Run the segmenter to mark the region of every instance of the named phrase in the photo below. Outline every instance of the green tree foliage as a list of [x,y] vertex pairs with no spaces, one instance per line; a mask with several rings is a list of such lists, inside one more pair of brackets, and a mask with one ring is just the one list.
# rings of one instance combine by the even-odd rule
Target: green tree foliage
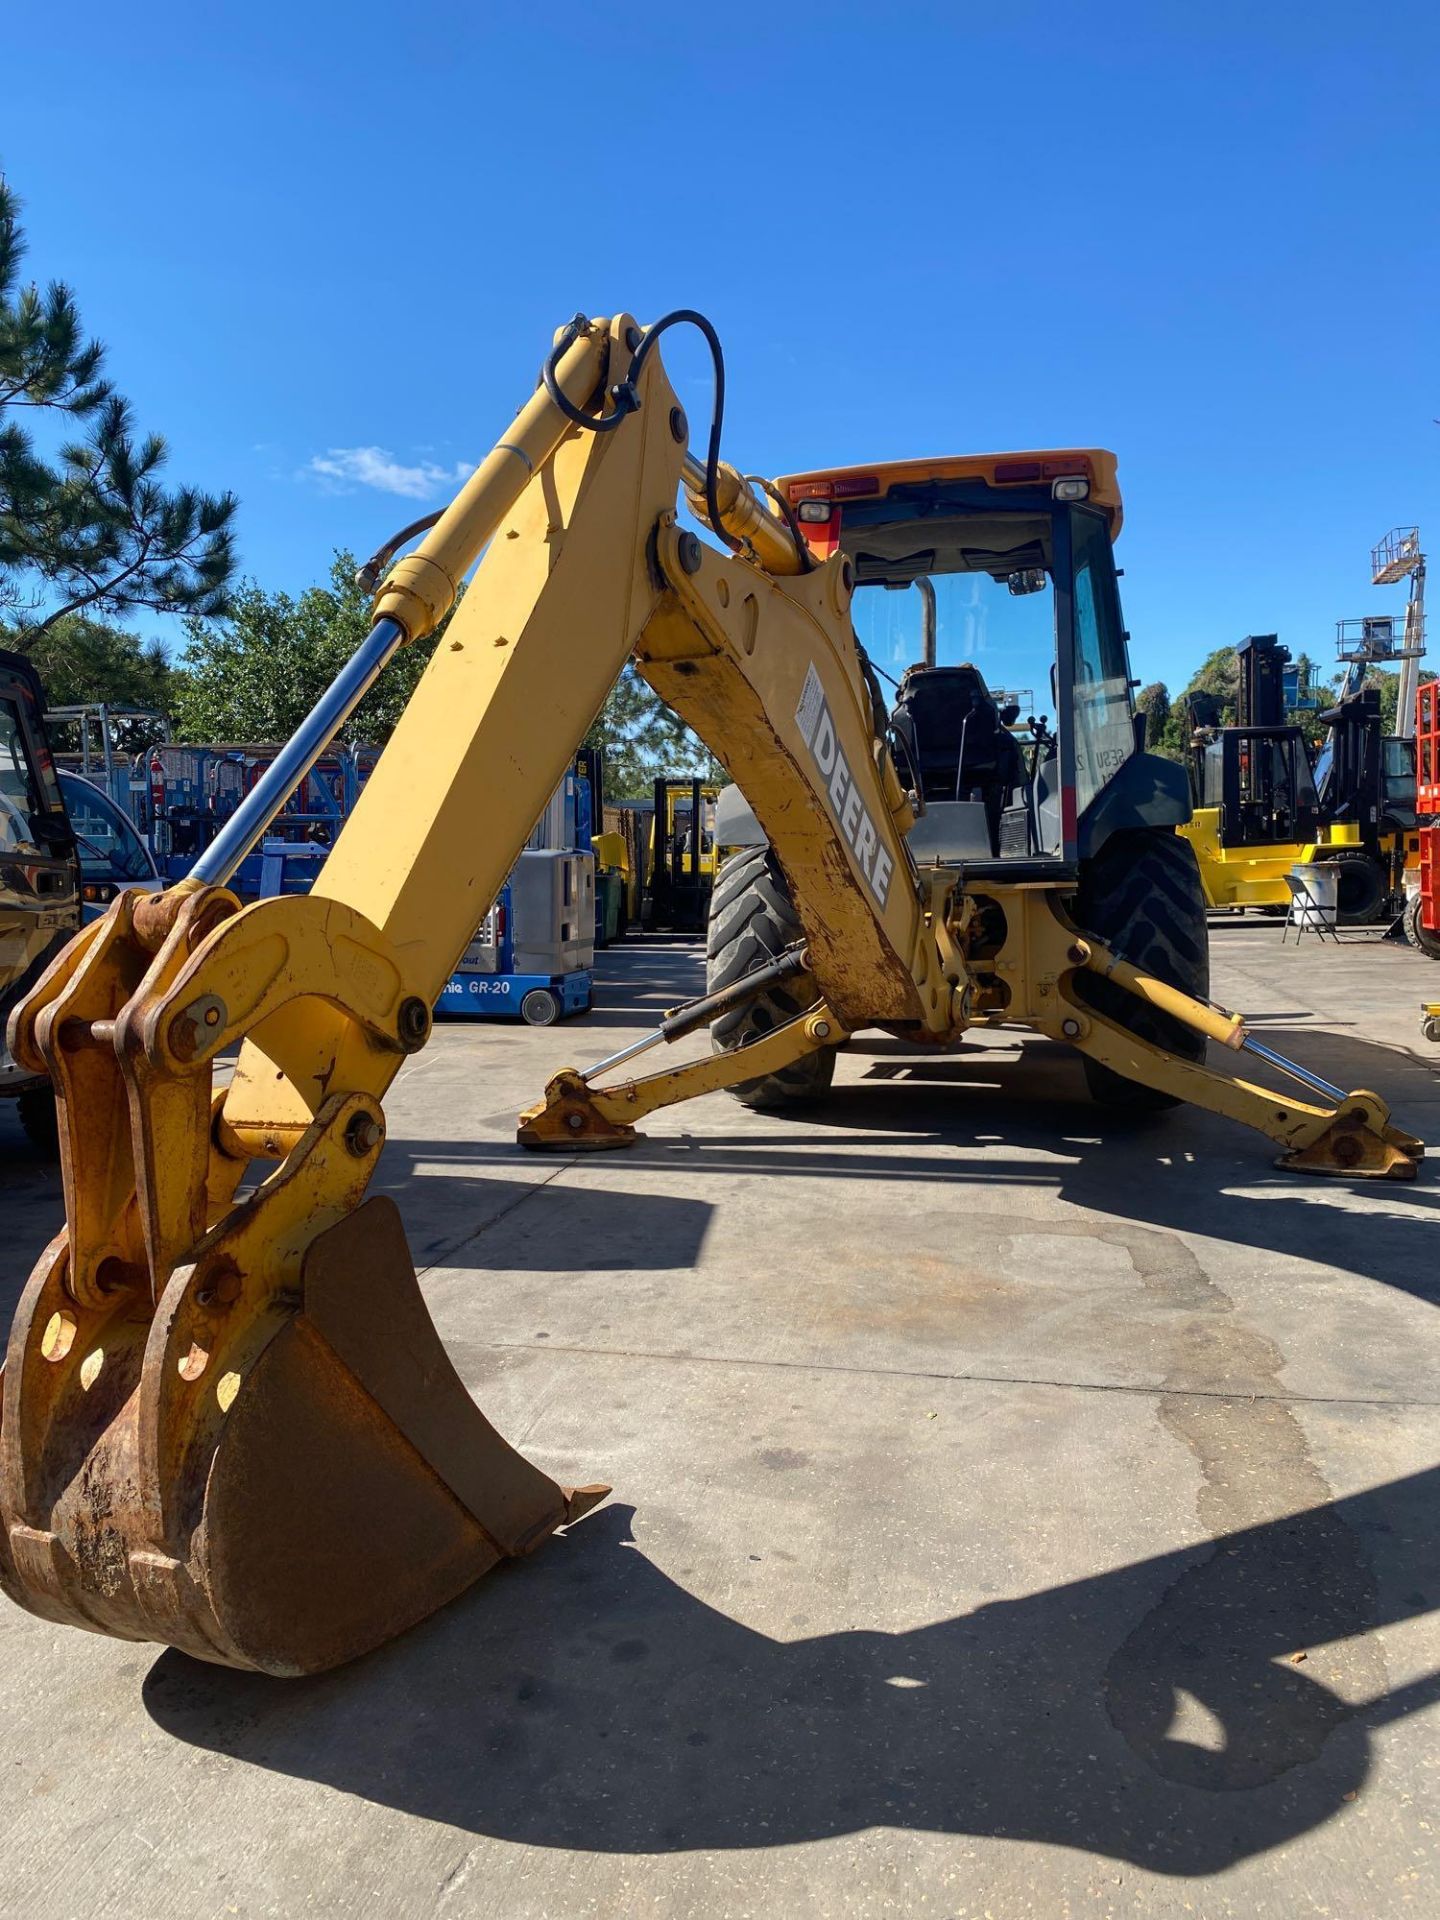
[[[30,639],[27,651],[42,681],[49,706],[103,702],[118,706],[143,707],[169,715],[174,693],[174,672],[162,643],[78,614],[69,614]],[[24,635],[0,626],[0,645],[16,650]]]
[[49,408],[75,415],[90,414],[109,397],[110,387],[99,378],[105,349],[98,341],[84,339],[74,295],[62,283],[52,282],[43,293],[34,284],[21,286],[17,279],[26,244],[18,220],[19,204],[5,181],[0,177],[0,407]]
[[602,748],[605,754],[607,798],[613,802],[650,798],[655,777],[666,774],[700,777],[708,781],[723,781],[728,778],[719,761],[641,677],[633,666],[627,663],[583,744]]
[[[1400,677],[1399,672],[1372,666],[1366,669],[1363,685],[1367,688],[1378,690],[1380,695],[1381,734],[1390,735],[1400,732],[1399,701]],[[1420,683],[1428,683],[1437,678],[1432,671],[1421,670],[1419,677]],[[1345,676],[1337,675],[1335,679],[1335,697],[1337,698]]]
[[[289,736],[367,635],[372,619],[370,596],[354,583],[355,556],[336,552],[328,586],[314,585],[297,596],[268,592],[246,580],[232,594],[228,616],[222,620],[191,617],[185,623],[187,641],[177,679],[174,717],[177,737],[192,742],[283,740]],[[347,738],[381,745],[390,736],[445,626],[428,640],[400,650],[345,729]]]
[[[1218,696],[1221,703],[1221,722],[1227,725],[1235,723],[1239,684],[1238,660],[1234,646],[1224,646],[1212,652],[1191,677],[1182,693],[1169,703],[1169,711],[1157,730],[1156,750],[1175,760],[1184,760],[1189,749],[1190,731],[1186,695],[1197,692]],[[1152,740],[1147,717],[1147,748]]]
[[1136,699],[1136,708],[1146,716],[1145,745],[1148,752],[1161,750],[1171,711],[1171,702],[1165,682],[1155,682],[1141,689]]
[[[222,612],[235,561],[233,538],[234,496],[163,484],[167,448],[159,435],[138,436],[128,404],[101,379],[105,349],[83,335],[73,293],[57,281],[43,292],[18,278],[25,247],[17,199],[0,179],[0,602],[19,624],[22,645],[74,613],[121,614],[133,609],[212,615]],[[23,419],[27,415],[84,421],[85,436],[44,452]]]
[[[176,675],[161,643],[78,614],[70,614],[31,637],[26,649],[42,680],[48,707],[105,703],[114,708],[141,708],[170,717],[173,708]],[[153,722],[118,723],[111,743],[126,752],[137,752],[153,743],[158,731]],[[52,744],[61,751],[80,746],[77,726],[51,725]],[[0,628],[0,645],[13,647],[20,638]]]
[[1196,691],[1219,695],[1224,702],[1223,717],[1224,724],[1234,724],[1236,719],[1240,677],[1237,652],[1232,644],[1213,650],[1192,676],[1186,688],[1186,692]]

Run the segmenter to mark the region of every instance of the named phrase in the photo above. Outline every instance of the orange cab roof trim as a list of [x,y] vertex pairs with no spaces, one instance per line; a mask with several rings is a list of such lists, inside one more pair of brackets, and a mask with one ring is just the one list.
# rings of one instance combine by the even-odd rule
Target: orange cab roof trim
[[[851,466],[782,476],[776,483],[792,502],[817,495],[834,497],[843,504],[846,497],[874,499],[888,493],[892,486],[934,480],[981,479],[999,487],[1050,481],[1068,475],[1090,479],[1090,500],[1109,514],[1112,538],[1118,537],[1123,519],[1123,505],[1118,483],[1116,455],[1104,449],[1052,449],[948,456]],[[858,482],[874,481],[861,491]]]

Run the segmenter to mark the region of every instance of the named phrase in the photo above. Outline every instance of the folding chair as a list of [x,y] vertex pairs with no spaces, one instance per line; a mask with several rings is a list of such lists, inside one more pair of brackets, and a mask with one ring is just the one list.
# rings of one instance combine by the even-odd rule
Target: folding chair
[[1313,932],[1322,944],[1327,933],[1336,944],[1340,944],[1338,929],[1338,889],[1332,885],[1327,889],[1332,895],[1327,902],[1322,891],[1311,884],[1311,876],[1318,877],[1322,871],[1338,879],[1334,866],[1317,863],[1302,870],[1291,870],[1282,875],[1290,896],[1282,931],[1282,945],[1288,941],[1288,933],[1292,926],[1296,929],[1297,946],[1306,931]]

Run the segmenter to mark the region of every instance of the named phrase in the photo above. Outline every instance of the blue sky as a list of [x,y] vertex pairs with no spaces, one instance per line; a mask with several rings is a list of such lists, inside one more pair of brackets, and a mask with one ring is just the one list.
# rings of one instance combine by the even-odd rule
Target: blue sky
[[[83,0],[64,15],[71,52],[5,98],[0,162],[25,204],[33,274],[70,280],[143,424],[168,435],[175,476],[240,493],[243,566],[265,585],[297,589],[324,574],[336,545],[363,550],[430,503],[494,440],[527,391],[553,327],[574,312],[702,307],[722,331],[730,385],[726,455],[763,472],[948,451],[1100,444],[1118,452],[1128,511],[1119,551],[1137,672],[1179,684],[1208,649],[1257,630],[1330,659],[1335,618],[1398,607],[1402,593],[1369,586],[1368,547],[1401,521],[1439,537],[1436,199],[1440,154],[1432,96],[1440,8],[1405,0],[1375,12],[1330,0],[1245,5],[886,4],[743,8],[328,4],[102,7]],[[695,419],[707,417],[707,363],[687,339],[666,354]]]

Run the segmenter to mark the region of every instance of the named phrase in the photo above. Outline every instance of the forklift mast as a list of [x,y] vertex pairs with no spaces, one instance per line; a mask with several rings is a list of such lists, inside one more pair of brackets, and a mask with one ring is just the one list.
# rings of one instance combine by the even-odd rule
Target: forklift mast
[[1288,649],[1279,644],[1277,634],[1247,636],[1236,645],[1239,680],[1237,699],[1237,723],[1239,727],[1273,728],[1285,725],[1284,670],[1291,658]]
[[1218,843],[1226,849],[1310,841],[1318,829],[1319,817],[1308,749],[1299,727],[1286,724],[1284,674],[1291,655],[1274,634],[1245,636],[1235,647],[1238,670],[1235,725],[1224,725],[1222,696],[1195,692],[1186,697],[1192,732],[1188,763],[1194,807],[1219,809]]
[[660,776],[654,780],[650,870],[647,877],[649,897],[649,923],[653,928],[695,933],[705,929],[715,869],[714,834],[706,824],[713,804],[713,789],[708,789],[699,777]]
[[1319,716],[1329,733],[1316,772],[1322,818],[1331,823],[1358,827],[1363,845],[1378,844],[1383,810],[1383,772],[1380,695],[1376,688],[1364,688],[1344,696],[1336,706]]

